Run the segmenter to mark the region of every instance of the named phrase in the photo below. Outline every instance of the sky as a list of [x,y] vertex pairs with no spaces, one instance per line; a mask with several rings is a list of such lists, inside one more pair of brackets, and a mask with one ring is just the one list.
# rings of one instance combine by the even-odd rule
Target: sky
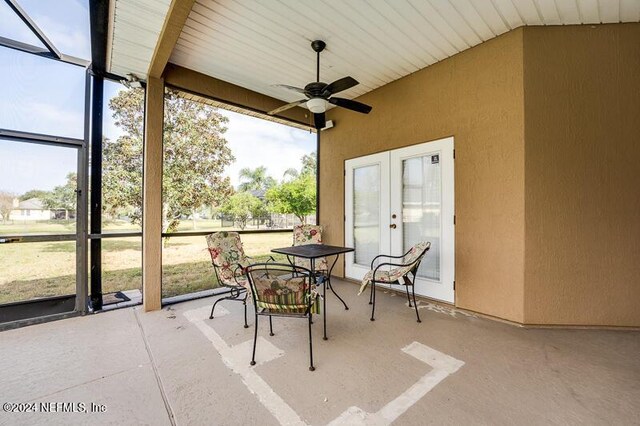
[[[0,47],[0,128],[76,138],[83,138],[85,72],[83,68]],[[241,168],[266,166],[270,175],[280,181],[285,170],[292,167],[300,168],[302,156],[315,150],[315,135],[302,130],[229,111],[220,111],[229,118],[228,129],[224,136],[237,160],[226,171],[235,187],[239,184],[238,173]],[[0,139],[0,190],[20,194],[34,188],[48,190],[65,182],[66,174],[76,169],[76,155],[73,149],[12,142]],[[86,59],[90,58],[88,11],[88,0],[18,0],[20,4],[58,49],[63,53]],[[40,46],[40,42],[4,2],[0,0],[0,36]],[[122,133],[114,124],[111,114],[105,114],[104,135],[115,140]],[[109,82],[105,84],[105,103],[124,87],[117,83]]]

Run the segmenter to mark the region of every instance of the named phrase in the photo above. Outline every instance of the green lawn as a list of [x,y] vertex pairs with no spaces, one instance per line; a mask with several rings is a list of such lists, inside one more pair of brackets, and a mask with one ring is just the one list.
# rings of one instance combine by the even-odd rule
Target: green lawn
[[60,234],[75,233],[76,222],[73,220],[69,221],[61,220],[55,221],[38,222],[18,221],[9,221],[5,223],[0,221],[0,235],[31,234]]
[[[75,293],[75,242],[71,242],[17,243],[0,245],[0,304],[16,301]],[[169,240],[163,251],[163,296],[168,297],[213,288],[217,286],[204,237],[174,237]],[[103,240],[102,258],[103,262],[103,293],[141,288],[141,237],[129,237]],[[248,255],[257,257],[257,261],[266,259],[272,248],[291,245],[291,232],[282,233],[248,234],[242,236],[243,244]],[[0,227],[0,235],[10,233]],[[42,225],[40,229],[52,229]],[[58,232],[56,231],[37,231],[41,232]]]

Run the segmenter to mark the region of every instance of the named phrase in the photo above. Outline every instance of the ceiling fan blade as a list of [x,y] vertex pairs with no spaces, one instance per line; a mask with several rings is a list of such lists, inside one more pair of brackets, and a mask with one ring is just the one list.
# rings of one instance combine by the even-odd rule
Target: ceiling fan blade
[[326,122],[325,113],[315,113],[314,116],[314,124],[316,128],[316,129],[320,130],[326,126]]
[[303,99],[290,103],[286,104],[267,113],[269,115],[274,115],[280,112],[284,111],[302,104],[308,101],[306,100],[308,99]]
[[293,86],[281,84],[277,84],[273,86],[276,87],[283,88],[285,89],[306,95],[306,93],[304,89]]
[[328,102],[337,106],[358,112],[362,113],[367,114],[372,110],[372,107],[368,105],[355,101],[343,98],[331,97]]
[[328,93],[328,95],[335,94],[348,89],[355,86],[360,83],[352,77],[348,76],[335,81],[326,86],[324,90],[325,93]]

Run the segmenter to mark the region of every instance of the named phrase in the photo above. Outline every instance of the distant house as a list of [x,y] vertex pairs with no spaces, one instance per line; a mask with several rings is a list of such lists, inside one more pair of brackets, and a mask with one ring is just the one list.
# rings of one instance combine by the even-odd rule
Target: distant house
[[260,190],[253,190],[249,191],[252,196],[256,197],[261,200],[264,200],[266,196],[266,191],[262,189],[258,189]]
[[9,216],[9,220],[16,221],[36,221],[59,220],[70,219],[74,217],[76,212],[64,209],[52,209],[48,208],[44,205],[43,201],[38,198],[31,198],[20,202],[17,198],[13,200],[14,207]]

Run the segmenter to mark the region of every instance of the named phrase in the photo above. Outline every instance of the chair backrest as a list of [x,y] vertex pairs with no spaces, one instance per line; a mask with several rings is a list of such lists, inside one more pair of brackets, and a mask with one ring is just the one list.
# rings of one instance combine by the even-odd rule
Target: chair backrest
[[232,232],[222,231],[223,232],[212,233],[206,237],[209,252],[218,278],[222,284],[229,285],[237,285],[235,278],[237,275],[241,275],[241,271],[237,265],[247,266],[248,262],[240,239],[240,235],[236,232]]
[[322,235],[323,227],[320,225],[298,225],[293,227],[293,245],[295,246],[311,244],[322,244]]
[[[296,246],[312,244],[322,244],[322,235],[323,227],[320,225],[298,225],[293,227],[293,246]],[[310,260],[296,257],[294,260],[294,265],[309,269],[311,265]],[[328,268],[326,258],[320,258],[316,260],[316,270],[327,270]]]
[[275,263],[262,263],[248,266],[245,270],[248,276],[253,299],[256,309],[265,308],[275,312],[304,314],[310,312],[316,300],[315,288],[312,284],[311,272],[307,269],[291,265]]
[[402,263],[408,266],[403,267],[405,268],[407,273],[417,270],[420,262],[429,249],[430,249],[431,243],[426,241],[421,241],[414,245],[405,255],[402,260]]

